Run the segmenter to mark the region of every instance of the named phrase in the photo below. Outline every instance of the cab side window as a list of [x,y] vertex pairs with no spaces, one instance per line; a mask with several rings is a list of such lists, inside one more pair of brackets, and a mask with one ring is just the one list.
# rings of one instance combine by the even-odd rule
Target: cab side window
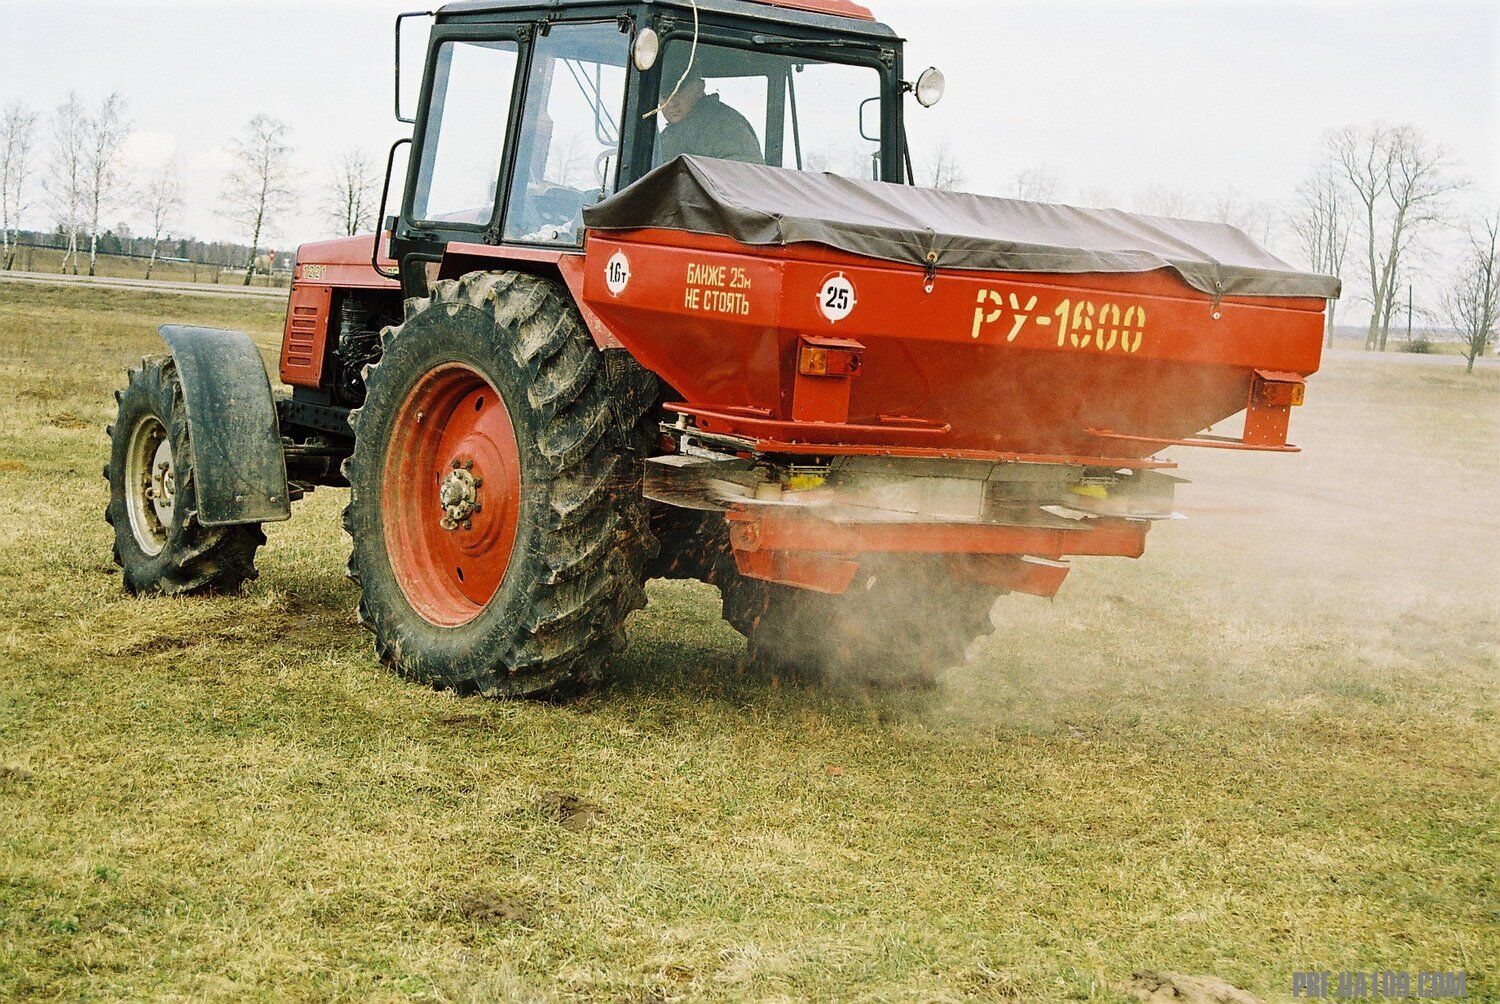
[[519,61],[518,47],[514,41],[448,41],[439,46],[432,95],[412,205],[413,216],[421,221],[487,226],[495,215],[497,190],[504,159],[510,111]]

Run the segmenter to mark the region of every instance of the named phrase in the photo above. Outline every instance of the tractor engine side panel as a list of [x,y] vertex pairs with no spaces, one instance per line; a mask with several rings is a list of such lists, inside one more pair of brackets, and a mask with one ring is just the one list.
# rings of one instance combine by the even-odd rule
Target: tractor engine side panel
[[[400,284],[377,273],[371,266],[376,237],[371,234],[306,244],[299,248],[284,333],[279,373],[283,382],[294,387],[320,389],[339,376],[336,363],[330,372],[330,363],[338,347],[335,311],[341,309],[341,302],[349,297],[380,304],[380,314],[391,314],[388,303],[394,302],[399,318]],[[384,266],[393,267],[395,262],[383,259]]]
[[284,331],[280,363],[280,379],[288,385],[312,388],[320,387],[323,380],[330,324],[333,289],[329,286],[296,284],[290,295]]

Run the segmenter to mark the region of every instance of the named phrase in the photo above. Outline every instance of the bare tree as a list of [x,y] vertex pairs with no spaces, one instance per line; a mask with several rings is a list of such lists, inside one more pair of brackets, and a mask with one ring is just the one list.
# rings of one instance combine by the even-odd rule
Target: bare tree
[[141,207],[150,226],[152,241],[151,252],[144,277],[151,280],[161,244],[183,206],[183,201],[179,171],[179,166],[175,160],[169,159],[149,181],[143,193],[144,201]]
[[1368,127],[1348,126],[1328,134],[1327,141],[1331,162],[1353,194],[1361,217],[1372,316],[1367,333],[1366,349],[1385,350],[1402,271],[1419,237],[1441,220],[1447,196],[1464,185],[1450,176],[1451,166],[1446,151],[1432,145],[1413,127],[1378,124]]
[[1393,285],[1395,262],[1387,263],[1380,258],[1379,223],[1383,202],[1390,189],[1393,173],[1393,148],[1390,128],[1379,124],[1363,129],[1350,125],[1329,134],[1325,140],[1333,168],[1350,188],[1362,216],[1369,295],[1372,315],[1367,332],[1365,349],[1372,350],[1378,343],[1383,313]]
[[1056,202],[1062,198],[1064,185],[1062,172],[1054,166],[1045,164],[1028,166],[1019,173],[1016,179],[1016,197],[1023,200],[1047,202]]
[[957,191],[965,185],[967,180],[949,141],[945,138],[937,144],[924,172],[928,187],[942,191]]
[[0,260],[6,270],[13,268],[17,250],[15,234],[19,227],[20,218],[27,208],[27,185],[31,168],[30,157],[35,135],[37,116],[18,102],[7,107],[0,119]]
[[1500,322],[1500,248],[1500,211],[1493,216],[1487,217],[1471,228],[1467,247],[1452,288],[1444,300],[1444,309],[1450,321],[1462,336],[1468,372],[1472,372],[1477,358],[1484,354],[1496,335],[1496,327]]
[[102,216],[119,205],[129,187],[123,162],[122,149],[131,129],[126,114],[126,100],[115,91],[101,101],[96,113],[85,120],[84,173],[86,221],[89,238],[89,276],[95,275],[97,270],[97,250]]
[[1271,245],[1274,235],[1276,212],[1272,206],[1263,201],[1247,196],[1231,185],[1208,197],[1204,212],[1208,220],[1237,228],[1263,246]]
[[1132,200],[1132,208],[1138,212],[1154,215],[1178,218],[1191,218],[1201,215],[1200,202],[1196,195],[1181,185],[1166,183],[1157,183],[1137,190]]
[[555,136],[549,156],[547,176],[561,179],[563,184],[584,190],[599,180],[592,173],[593,161],[589,152],[598,149],[598,144],[592,141],[592,136],[580,130],[572,130],[563,136]]
[[[1316,272],[1341,278],[1350,242],[1353,219],[1348,190],[1333,169],[1325,166],[1298,186],[1290,226],[1297,239],[1301,255],[1306,265]],[[1329,300],[1325,317],[1326,345],[1331,348],[1334,344],[1337,300]]]
[[324,191],[324,214],[342,236],[353,236],[371,230],[376,222],[373,217],[377,210],[379,179],[373,163],[363,151],[351,150],[344,155],[330,176]]
[[1106,185],[1098,184],[1092,184],[1082,189],[1078,194],[1078,205],[1086,207],[1099,208],[1114,208],[1120,200],[1113,189]]
[[74,274],[78,274],[79,233],[83,225],[86,200],[86,145],[87,115],[76,94],[72,92],[54,111],[51,123],[51,154],[45,187],[49,204],[55,215],[59,229],[66,240],[65,250],[60,269],[65,274],[71,261]]
[[264,114],[258,114],[249,122],[245,133],[234,142],[231,153],[236,164],[225,183],[223,199],[226,204],[226,217],[241,226],[250,238],[244,285],[250,285],[256,268],[262,237],[274,233],[277,215],[295,205],[297,175],[291,163],[292,149],[288,142],[289,128],[280,121]]
[[1402,274],[1414,272],[1421,239],[1428,231],[1446,225],[1447,198],[1467,185],[1466,181],[1453,176],[1451,159],[1443,148],[1430,145],[1420,132],[1410,127],[1398,127],[1394,132],[1393,180],[1390,190],[1391,237],[1388,260],[1393,264],[1381,326],[1379,349],[1385,351]]

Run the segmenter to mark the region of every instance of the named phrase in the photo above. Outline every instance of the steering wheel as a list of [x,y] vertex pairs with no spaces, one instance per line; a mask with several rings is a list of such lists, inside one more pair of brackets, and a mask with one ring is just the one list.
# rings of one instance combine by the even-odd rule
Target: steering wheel
[[594,174],[602,179],[600,188],[589,190],[575,189],[570,186],[548,182],[534,183],[528,187],[528,196],[526,200],[526,228],[537,232],[554,228],[571,234],[581,231],[583,224],[583,209],[601,200],[607,193],[610,179],[603,178],[606,166],[616,153],[613,149],[604,149],[595,157]]

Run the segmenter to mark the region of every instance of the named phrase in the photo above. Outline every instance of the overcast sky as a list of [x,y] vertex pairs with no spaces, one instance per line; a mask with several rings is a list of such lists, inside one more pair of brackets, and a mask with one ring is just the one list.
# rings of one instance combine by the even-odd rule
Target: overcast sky
[[[1321,134],[1331,126],[1380,118],[1417,125],[1449,148],[1473,183],[1474,204],[1500,202],[1500,0],[1493,2],[1128,2],[878,0],[875,13],[909,38],[908,68],[938,64],[949,74],[949,96],[936,110],[910,109],[910,128],[918,157],[944,139],[958,156],[970,190],[1013,195],[1017,175],[1032,165],[1047,164],[1062,177],[1062,201],[1112,202],[1127,207],[1151,186],[1176,185],[1205,195],[1232,189],[1250,201],[1282,203],[1316,159]],[[175,153],[186,166],[188,205],[181,230],[205,238],[239,238],[214,209],[229,140],[255,112],[265,111],[290,123],[308,193],[297,212],[286,215],[277,243],[284,247],[327,233],[314,192],[341,151],[359,146],[378,156],[403,132],[391,119],[390,19],[396,11],[422,6],[409,0],[320,0],[313,2],[202,0],[0,0],[0,106],[16,100],[46,111],[74,89],[90,104],[115,88],[128,97],[134,129],[130,155],[141,168]]]

